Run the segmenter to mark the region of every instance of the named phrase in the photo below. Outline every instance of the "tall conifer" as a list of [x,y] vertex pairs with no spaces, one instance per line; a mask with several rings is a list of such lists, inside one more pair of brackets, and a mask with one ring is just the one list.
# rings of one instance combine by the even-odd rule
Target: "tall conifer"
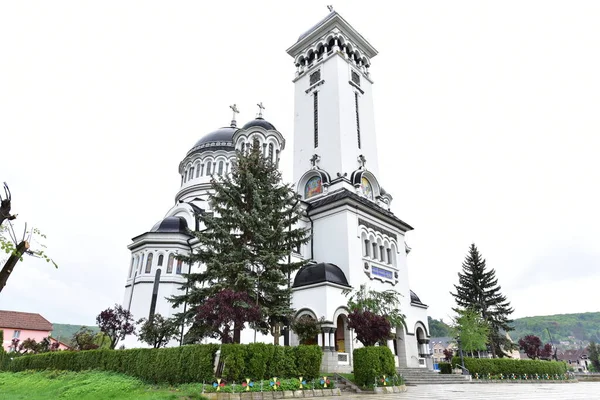
[[506,334],[513,329],[510,325],[513,321],[508,316],[514,311],[504,295],[500,292],[501,288],[495,275],[495,269],[487,270],[485,260],[481,256],[475,244],[471,244],[468,255],[462,265],[463,271],[458,273],[459,279],[459,285],[454,285],[457,293],[452,293],[458,306],[453,309],[457,313],[467,309],[476,310],[489,325],[488,343],[494,357],[501,357],[508,356],[505,352],[515,347]]
[[[259,305],[264,320],[255,328],[264,333],[291,313],[290,304],[289,274],[303,266],[301,262],[291,262],[290,257],[291,250],[308,241],[307,231],[301,228],[294,228],[300,217],[300,205],[295,192],[290,185],[281,184],[281,175],[275,164],[265,158],[257,145],[245,153],[238,153],[230,176],[226,175],[212,181],[213,193],[210,197],[211,213],[201,216],[205,228],[193,233],[200,243],[189,257],[181,257],[190,265],[201,264],[201,271],[187,274],[187,281],[181,290],[185,293],[171,297],[174,308],[185,303],[187,311],[178,315],[179,319],[187,323],[202,324],[194,319],[198,308],[206,299],[224,290],[245,293]],[[233,341],[239,343],[241,326],[235,326]],[[202,327],[194,326],[193,332],[205,332]]]

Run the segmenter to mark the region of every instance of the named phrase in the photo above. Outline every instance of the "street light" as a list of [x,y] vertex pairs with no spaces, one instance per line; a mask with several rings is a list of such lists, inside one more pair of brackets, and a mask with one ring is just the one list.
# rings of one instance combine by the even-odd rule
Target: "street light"
[[463,352],[461,344],[461,340],[459,336],[457,339],[457,343],[458,343],[461,360],[462,371],[462,375],[469,375],[469,374],[465,367],[464,362]]

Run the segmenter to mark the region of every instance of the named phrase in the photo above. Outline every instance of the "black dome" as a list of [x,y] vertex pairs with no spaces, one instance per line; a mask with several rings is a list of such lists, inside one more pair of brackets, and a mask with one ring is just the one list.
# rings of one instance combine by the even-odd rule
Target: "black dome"
[[266,130],[276,130],[276,129],[272,124],[260,117],[257,118],[245,124],[245,125],[241,128],[245,130],[256,126],[264,128]]
[[416,294],[416,293],[411,290],[410,291],[410,295],[411,303],[424,305],[424,303],[422,303],[420,299]]
[[170,233],[188,233],[188,227],[187,222],[185,218],[180,216],[172,216],[164,219],[155,224],[149,232]]
[[234,127],[224,127],[216,130],[207,134],[197,141],[196,143],[188,153],[188,154],[199,149],[210,146],[220,146],[229,147],[233,150],[233,137],[238,128]]
[[328,263],[320,263],[316,264],[309,264],[301,268],[295,276],[293,287],[299,287],[318,283],[327,282],[335,283],[343,286],[350,287],[343,271],[336,265]]

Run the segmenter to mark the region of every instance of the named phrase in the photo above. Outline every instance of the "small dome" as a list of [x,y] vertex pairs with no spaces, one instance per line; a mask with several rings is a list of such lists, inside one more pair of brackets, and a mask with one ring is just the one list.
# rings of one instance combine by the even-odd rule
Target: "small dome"
[[229,126],[231,127],[226,127],[220,128],[203,136],[203,137],[196,142],[196,143],[188,153],[189,154],[195,151],[211,145],[215,146],[219,146],[229,147],[233,150],[233,137],[238,128]]
[[293,287],[298,287],[325,282],[329,282],[348,287],[350,287],[344,273],[338,266],[328,263],[312,263],[314,264],[309,264],[301,268],[295,276]]
[[420,304],[424,305],[424,303],[422,303],[420,299],[416,294],[416,293],[411,290],[410,291],[410,297],[411,303]]
[[266,130],[276,130],[276,128],[272,124],[265,120],[261,117],[257,117],[257,118],[245,124],[242,128],[242,129],[246,130],[253,127],[261,127],[265,129]]
[[149,232],[166,233],[188,233],[188,227],[187,222],[185,218],[180,216],[172,216],[164,219],[155,224]]

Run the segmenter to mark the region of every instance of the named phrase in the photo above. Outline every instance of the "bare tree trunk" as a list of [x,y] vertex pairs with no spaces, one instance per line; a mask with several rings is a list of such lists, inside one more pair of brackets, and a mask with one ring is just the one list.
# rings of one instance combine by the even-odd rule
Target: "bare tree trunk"
[[4,287],[9,277],[18,261],[20,260],[23,255],[29,248],[29,243],[24,240],[18,244],[14,252],[9,258],[0,272],[0,293]]

